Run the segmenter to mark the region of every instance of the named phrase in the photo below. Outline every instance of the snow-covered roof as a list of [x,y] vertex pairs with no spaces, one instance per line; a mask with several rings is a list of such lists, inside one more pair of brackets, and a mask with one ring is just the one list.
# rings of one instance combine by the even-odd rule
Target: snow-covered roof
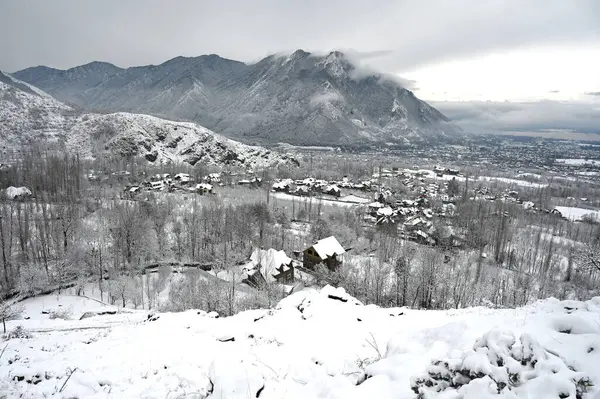
[[174,178],[183,182],[188,182],[190,179],[190,175],[186,173],[177,173]]
[[33,194],[32,193],[28,188],[24,187],[15,187],[11,186],[7,188],[6,187],[5,193],[6,197],[10,199],[14,199],[18,197],[30,196]]
[[405,221],[405,223],[403,224],[410,226],[415,226],[423,222],[424,222],[424,220],[418,217],[416,217]]
[[526,202],[523,202],[522,206],[526,209],[530,209],[535,207],[535,204],[533,202],[529,201],[524,201]]
[[386,207],[385,207],[378,209],[377,214],[381,216],[389,216],[393,215],[394,212],[392,208],[388,206]]
[[313,248],[321,259],[325,259],[334,255],[340,255],[345,253],[344,249],[333,235],[328,237],[320,240],[312,246]]
[[365,198],[360,197],[353,195],[348,195],[339,199],[340,202],[348,202],[353,203],[362,204],[370,202],[370,200]]
[[289,179],[284,179],[282,180],[274,183],[272,187],[276,189],[284,189],[292,184],[293,184],[293,180]]
[[275,281],[274,275],[280,274],[277,269],[284,265],[284,271],[290,270],[287,266],[292,263],[292,259],[288,257],[283,250],[276,250],[271,248],[266,250],[262,249],[255,249],[250,258],[251,262],[244,266],[244,270],[249,276],[259,270],[260,270],[263,275],[268,282],[272,282]]

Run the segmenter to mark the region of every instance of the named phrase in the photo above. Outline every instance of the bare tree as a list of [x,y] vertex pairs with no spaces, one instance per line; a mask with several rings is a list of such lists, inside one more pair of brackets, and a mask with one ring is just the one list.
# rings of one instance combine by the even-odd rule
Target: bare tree
[[5,302],[0,304],[0,318],[3,324],[3,333],[7,333],[6,326],[6,321],[13,320],[19,318],[23,312],[23,306],[18,304]]

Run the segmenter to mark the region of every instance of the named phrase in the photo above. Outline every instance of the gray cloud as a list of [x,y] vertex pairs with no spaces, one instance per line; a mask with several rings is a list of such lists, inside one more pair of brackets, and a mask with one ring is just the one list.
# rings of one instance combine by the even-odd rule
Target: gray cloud
[[600,92],[588,92],[584,93],[585,95],[590,96],[600,96]]
[[600,135],[600,103],[552,101],[545,101],[520,103],[512,102],[431,102],[435,107],[466,130],[475,133],[513,133],[518,132],[536,135],[549,136],[560,132],[564,135],[585,134]]
[[331,102],[343,102],[345,101],[344,97],[340,94],[336,92],[323,92],[325,93],[314,94],[310,99],[310,103],[311,107],[315,107],[321,104]]
[[270,53],[291,51],[300,48],[310,51],[328,51],[332,49],[355,49],[361,63],[389,73],[406,71],[422,65],[522,46],[589,41],[600,42],[600,2],[593,0],[452,0],[429,0],[417,1],[383,0],[371,3],[360,0],[307,0],[299,1],[259,0],[255,1],[235,0],[216,2],[193,0],[166,2],[159,0],[129,0],[125,2],[98,0],[29,0],[0,2],[0,34],[5,40],[0,41],[0,69],[11,71],[38,64],[65,68],[96,60],[108,61],[120,66],[155,64],[179,55],[190,56],[212,53],[244,61],[254,61]]

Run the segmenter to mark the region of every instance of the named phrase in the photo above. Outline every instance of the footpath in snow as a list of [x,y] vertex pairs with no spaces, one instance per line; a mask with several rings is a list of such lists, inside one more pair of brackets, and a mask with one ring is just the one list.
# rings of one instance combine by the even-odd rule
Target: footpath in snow
[[[339,289],[326,287],[321,290],[304,290],[283,299],[275,309],[249,311],[223,319],[197,310],[149,315],[143,310],[94,315],[118,310],[84,298],[52,295],[24,301],[26,320],[11,321],[6,324],[10,331],[21,325],[32,333],[30,338],[15,338],[3,342],[0,351],[6,346],[0,360],[0,398],[226,398],[230,399],[387,398],[518,398],[539,399],[562,398],[600,399],[600,297],[584,302],[549,299],[523,308],[495,310],[481,307],[446,311],[431,311],[365,306]],[[47,310],[70,309],[71,320],[50,319]]]

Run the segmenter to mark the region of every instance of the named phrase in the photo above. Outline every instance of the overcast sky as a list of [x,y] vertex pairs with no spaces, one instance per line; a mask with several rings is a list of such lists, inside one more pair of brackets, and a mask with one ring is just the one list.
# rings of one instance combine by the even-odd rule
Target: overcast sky
[[323,52],[335,49],[350,49],[362,54],[362,62],[373,68],[414,80],[418,96],[427,100],[442,101],[501,100],[526,101],[545,99],[586,101],[599,100],[600,96],[584,95],[600,91],[600,0],[379,0],[371,2],[364,0],[253,0],[212,1],[188,0],[167,1],[147,0],[109,1],[105,0],[0,0],[0,69],[11,72],[30,66],[41,65],[66,68],[97,60],[107,61],[123,67],[159,63],[179,55],[190,56],[212,53],[247,62],[255,61],[270,53],[289,52],[299,48]]

